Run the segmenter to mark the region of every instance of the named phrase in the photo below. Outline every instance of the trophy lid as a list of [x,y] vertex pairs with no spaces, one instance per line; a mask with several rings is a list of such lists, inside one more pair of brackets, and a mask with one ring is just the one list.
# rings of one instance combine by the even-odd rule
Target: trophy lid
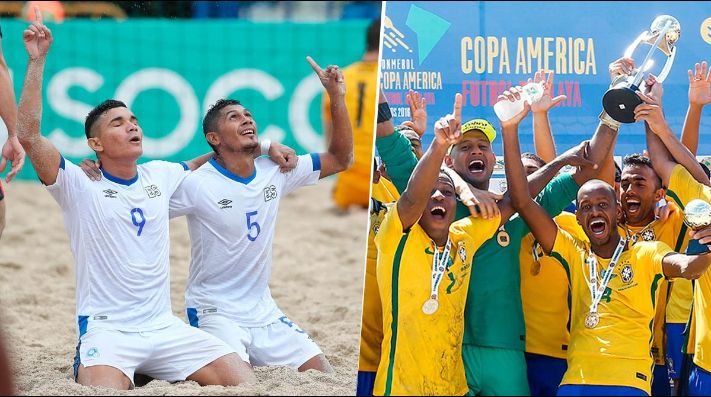
[[670,56],[672,49],[679,39],[681,32],[680,24],[678,20],[672,16],[668,15],[661,15],[654,19],[654,20],[650,26],[650,31],[645,42],[653,46],[659,35],[664,34],[665,36],[663,40],[659,43],[659,48],[665,55]]

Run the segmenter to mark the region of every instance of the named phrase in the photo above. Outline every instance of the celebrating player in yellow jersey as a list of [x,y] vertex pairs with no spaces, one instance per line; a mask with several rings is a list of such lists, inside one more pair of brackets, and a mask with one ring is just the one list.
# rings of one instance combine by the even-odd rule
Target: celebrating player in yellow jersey
[[388,209],[376,236],[378,251],[377,278],[382,304],[384,334],[381,359],[376,378],[374,395],[463,395],[468,391],[461,351],[464,309],[471,271],[471,260],[478,247],[494,234],[500,223],[500,216],[495,216],[488,219],[469,217],[453,223],[457,206],[454,183],[447,173],[440,170],[447,149],[461,135],[460,126],[461,96],[457,94],[454,114],[438,121],[435,128],[435,139],[416,167],[407,187],[398,201]]
[[[512,119],[502,123],[507,181],[514,208],[521,214],[545,252],[559,259],[566,271],[571,289],[571,339],[568,351],[568,368],[557,395],[646,395],[650,394],[653,362],[650,352],[658,282],[665,277],[698,278],[711,263],[711,255],[690,256],[674,253],[666,244],[658,242],[641,242],[632,246],[618,233],[617,222],[622,210],[617,202],[613,188],[603,181],[593,180],[586,182],[578,192],[576,217],[588,238],[590,243],[580,240],[561,230],[546,212],[530,198],[520,155],[518,136],[518,125],[531,109],[529,105]],[[508,94],[511,99],[517,94]]]
[[[662,91],[660,83],[655,83],[651,94],[639,96],[646,102],[635,109],[638,120],[644,120],[647,125],[647,145],[655,169],[669,189],[682,205],[686,206],[691,200],[698,199],[711,203],[711,190],[708,179],[693,155],[689,151],[677,138],[665,120],[661,105]],[[692,321],[694,334],[693,347],[694,353],[693,366],[689,380],[689,395],[704,395],[711,394],[711,328],[711,276],[710,272],[704,272],[696,283],[693,300],[693,316]],[[690,237],[705,245],[711,244],[711,231],[709,227],[692,233]]]

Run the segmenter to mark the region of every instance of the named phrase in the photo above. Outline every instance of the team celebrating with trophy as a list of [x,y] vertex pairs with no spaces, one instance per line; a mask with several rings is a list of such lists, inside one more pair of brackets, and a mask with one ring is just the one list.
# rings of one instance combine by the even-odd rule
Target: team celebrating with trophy
[[[429,125],[425,102],[417,91],[406,94],[412,119],[396,127],[383,92],[380,96],[376,137],[378,156],[374,166],[357,395],[711,395],[711,224],[711,183],[707,170],[696,158],[702,108],[711,102],[711,73],[705,60],[689,71],[689,108],[680,140],[663,113],[663,83],[673,63],[680,34],[680,23],[672,16],[661,16],[633,43],[623,57],[610,63],[611,88],[604,94],[602,112],[590,139],[557,156],[548,114],[563,98],[552,96],[553,74],[540,70],[531,80],[544,89],[538,93],[525,87],[511,87],[497,98],[508,115],[498,112],[508,191],[503,196],[488,191],[496,159],[493,146],[498,134],[493,122],[476,118],[463,122],[461,94],[454,97],[453,112]],[[624,123],[644,124],[647,150],[642,154],[627,153],[619,169],[613,158],[619,127]],[[536,153],[520,153],[519,124],[532,113]],[[667,58],[660,71],[652,72],[650,59],[657,50]],[[435,138],[424,153],[418,152],[421,138],[430,127]],[[645,45],[649,51],[633,59]]]

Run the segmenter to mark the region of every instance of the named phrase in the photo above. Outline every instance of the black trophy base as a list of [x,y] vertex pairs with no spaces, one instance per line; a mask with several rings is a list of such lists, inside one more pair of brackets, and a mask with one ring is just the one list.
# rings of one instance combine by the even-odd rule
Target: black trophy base
[[615,120],[622,123],[635,123],[634,113],[634,109],[643,102],[635,92],[639,89],[633,85],[629,87],[616,87],[609,90],[603,95],[603,106],[606,113]]

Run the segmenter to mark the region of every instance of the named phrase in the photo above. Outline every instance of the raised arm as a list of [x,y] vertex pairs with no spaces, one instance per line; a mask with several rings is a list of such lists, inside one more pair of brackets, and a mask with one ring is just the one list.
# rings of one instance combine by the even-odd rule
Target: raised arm
[[19,141],[29,156],[37,175],[43,183],[50,185],[55,184],[60,164],[60,154],[49,140],[41,136],[40,127],[42,112],[42,92],[43,76],[47,52],[52,42],[52,35],[50,30],[43,25],[40,11],[35,7],[35,20],[23,33],[24,44],[29,56],[29,60],[19,106],[18,112],[17,133]]
[[688,255],[676,253],[672,253],[665,256],[662,262],[663,272],[667,278],[674,278],[697,279],[706,271],[711,263],[711,254],[692,255]]
[[426,207],[429,198],[435,185],[446,153],[450,145],[456,142],[461,134],[460,128],[461,122],[461,95],[457,94],[455,98],[454,113],[439,120],[435,126],[435,138],[426,152],[420,160],[414,170],[406,188],[397,203],[397,208],[404,230],[408,229],[418,221]]
[[663,114],[662,103],[663,88],[659,82],[652,78],[650,92],[646,94],[639,91],[637,93],[644,102],[635,108],[635,121],[645,121],[647,130],[653,132],[654,136],[647,133],[647,139],[648,149],[653,166],[662,179],[664,185],[668,186],[672,171],[677,162],[685,167],[694,178],[702,184],[709,185],[709,181],[695,157],[679,140],[669,126]]
[[533,81],[542,83],[544,87],[544,91],[542,97],[531,104],[531,110],[533,114],[533,124],[534,146],[536,154],[547,163],[552,161],[556,156],[556,151],[555,144],[551,130],[548,114],[551,108],[567,98],[564,94],[552,99],[553,76],[553,72],[549,72],[546,79],[545,71],[539,70],[535,75]]
[[542,207],[531,198],[528,183],[521,159],[518,131],[518,125],[528,114],[530,107],[526,104],[524,110],[510,120],[501,122],[504,150],[504,160],[508,191],[514,208],[529,226],[534,236],[539,242],[546,253],[550,253],[552,251],[557,233],[557,225]]
[[25,152],[19,142],[16,131],[17,115],[17,107],[14,90],[7,65],[1,47],[1,38],[0,40],[0,116],[7,128],[8,134],[7,140],[2,149],[2,158],[0,161],[0,172],[4,172],[8,160],[12,162],[12,167],[5,180],[10,182],[14,177],[22,168],[24,164]]
[[711,102],[711,71],[707,71],[707,62],[703,61],[701,64],[695,63],[694,72],[688,69],[689,85],[688,97],[689,99],[689,105],[682,130],[681,141],[689,150],[695,156],[698,150],[699,132],[700,121],[703,107]]
[[345,102],[345,95],[346,89],[342,73],[337,65],[329,65],[324,71],[311,57],[307,57],[307,60],[319,78],[329,97],[330,103],[330,111],[333,127],[333,134],[329,143],[327,152],[319,154],[321,165],[320,179],[348,169],[353,164],[353,134],[347,108]]

